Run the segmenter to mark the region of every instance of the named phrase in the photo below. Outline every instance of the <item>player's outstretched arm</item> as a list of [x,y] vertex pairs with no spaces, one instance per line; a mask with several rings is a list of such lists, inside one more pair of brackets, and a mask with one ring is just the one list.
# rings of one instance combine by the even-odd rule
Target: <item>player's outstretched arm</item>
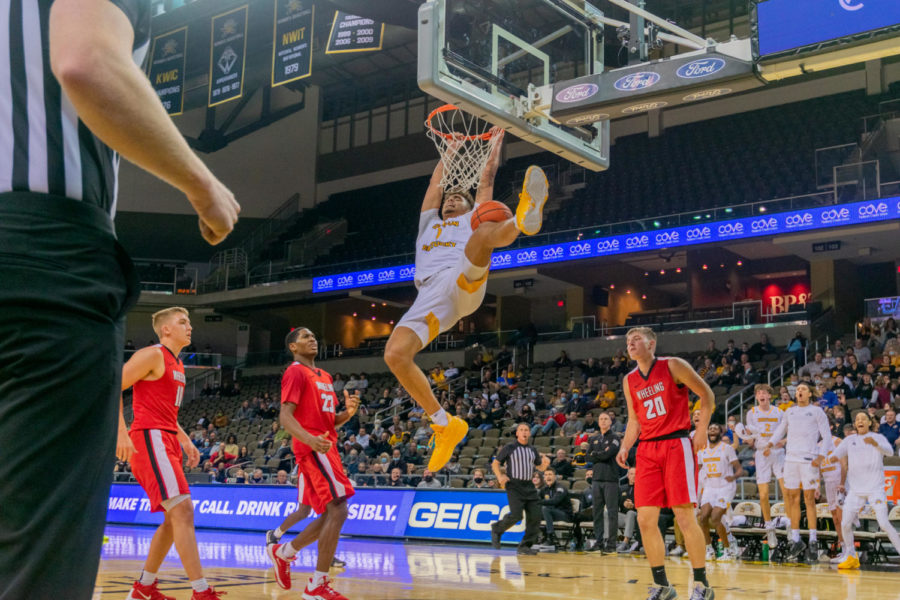
[[132,59],[133,29],[123,11],[107,0],[56,0],[50,9],[49,30],[50,62],[52,71],[82,120],[95,135],[127,159],[184,192],[199,216],[201,233],[210,244],[218,244],[232,231],[240,209],[232,194],[210,171],[191,149],[167,115],[149,81]]
[[707,429],[715,407],[715,396],[710,387],[687,362],[680,358],[675,357],[668,360],[669,371],[676,381],[684,384],[695,394],[700,398],[700,415],[694,435],[693,443],[695,452],[699,451],[707,442]]
[[505,131],[499,127],[495,126],[490,129],[492,134],[491,141],[491,149],[490,154],[483,169],[480,177],[475,200],[476,205],[493,199],[493,190],[495,177],[500,164],[501,156],[501,150]]
[[296,405],[290,402],[283,402],[280,411],[279,420],[282,425],[292,436],[300,442],[307,445],[315,451],[323,454],[328,452],[331,447],[331,443],[325,434],[318,436],[314,436],[310,433],[306,431],[293,415]]
[[616,457],[616,462],[623,468],[628,469],[628,456],[631,449],[637,440],[640,432],[640,425],[633,407],[632,401],[627,381],[623,387],[623,391],[628,414],[628,418],[625,432],[620,449]]
[[444,169],[443,164],[443,158],[437,162],[421,205],[421,212],[432,210],[436,210],[440,208],[443,197],[443,188],[441,184]]

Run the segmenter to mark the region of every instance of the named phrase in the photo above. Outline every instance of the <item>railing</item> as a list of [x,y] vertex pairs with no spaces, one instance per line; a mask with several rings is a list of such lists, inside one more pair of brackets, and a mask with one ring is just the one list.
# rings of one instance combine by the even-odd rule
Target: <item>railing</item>
[[[747,402],[753,400],[755,396],[754,391],[755,384],[748,384],[737,391],[732,393],[726,397],[724,405],[725,416],[726,420],[732,414],[740,412],[740,420],[743,421],[744,417],[744,407]],[[791,357],[782,361],[777,365],[768,369],[766,373],[766,381],[770,386],[776,381],[781,381],[785,375],[789,375],[794,372],[797,367],[795,358]],[[779,376],[773,379],[773,375],[777,371]]]

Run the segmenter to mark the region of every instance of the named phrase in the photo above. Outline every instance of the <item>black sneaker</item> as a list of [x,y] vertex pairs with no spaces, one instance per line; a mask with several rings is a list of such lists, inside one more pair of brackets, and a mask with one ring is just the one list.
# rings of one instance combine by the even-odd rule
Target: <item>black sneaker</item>
[[518,548],[517,549],[517,554],[524,555],[537,555],[538,551],[530,547],[520,547]]
[[501,538],[502,534],[494,528],[492,526],[491,531],[491,543],[493,548],[497,549],[501,549]]
[[331,566],[335,568],[342,568],[346,567],[346,562],[336,557],[334,557],[332,561]]
[[803,553],[806,548],[806,544],[803,543],[801,539],[797,541],[792,543],[791,544],[785,556],[786,562],[797,562],[803,554]]
[[806,561],[811,564],[814,564],[818,562],[818,555],[817,542],[810,542],[808,547],[806,550]]
[[268,530],[266,533],[266,544],[269,545],[276,544],[279,542],[279,538],[275,536],[275,530]]

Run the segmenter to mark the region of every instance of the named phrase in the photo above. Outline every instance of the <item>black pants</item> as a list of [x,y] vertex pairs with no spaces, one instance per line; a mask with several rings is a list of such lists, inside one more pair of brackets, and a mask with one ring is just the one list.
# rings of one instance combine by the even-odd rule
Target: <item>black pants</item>
[[581,523],[586,522],[593,522],[593,507],[587,507],[574,514],[572,521],[573,521],[573,536],[578,547],[583,547],[584,544],[583,531],[581,527]]
[[137,298],[137,283],[130,260],[115,240],[110,219],[100,209],[67,199],[27,193],[0,194],[0,600],[91,599],[98,566],[113,466],[124,337],[124,314]]
[[571,513],[569,513],[561,509],[548,506],[542,506],[542,515],[545,525],[546,534],[549,536],[554,534],[554,521],[571,521],[572,517]]
[[[594,480],[592,484],[594,532],[595,539],[598,546],[605,537],[608,547],[614,547],[617,539],[618,525],[618,482],[598,481]],[[604,529],[604,508],[607,516],[608,531]]]
[[541,503],[536,489],[530,480],[522,481],[509,479],[506,488],[510,512],[504,517],[491,525],[493,530],[501,534],[520,521],[524,511],[526,528],[523,538],[519,544],[519,548],[529,548],[537,542],[541,519]]

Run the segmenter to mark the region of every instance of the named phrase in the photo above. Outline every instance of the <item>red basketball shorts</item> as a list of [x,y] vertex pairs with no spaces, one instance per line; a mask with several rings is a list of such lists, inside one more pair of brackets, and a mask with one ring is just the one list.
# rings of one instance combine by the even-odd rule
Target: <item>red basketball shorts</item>
[[182,468],[182,449],[175,433],[156,429],[132,430],[130,436],[136,450],[131,461],[132,473],[147,494],[153,512],[163,511],[162,502],[183,494],[189,494],[189,487]]
[[689,437],[655,441],[643,441],[638,444],[636,456],[635,503],[637,507],[647,506],[668,507],[690,504],[697,505],[697,467],[696,458]]
[[335,499],[352,497],[355,492],[349,479],[344,472],[340,457],[337,448],[333,446],[326,454],[312,452],[297,457],[298,471],[298,496],[301,503],[310,506],[318,514],[324,514],[327,505]]

